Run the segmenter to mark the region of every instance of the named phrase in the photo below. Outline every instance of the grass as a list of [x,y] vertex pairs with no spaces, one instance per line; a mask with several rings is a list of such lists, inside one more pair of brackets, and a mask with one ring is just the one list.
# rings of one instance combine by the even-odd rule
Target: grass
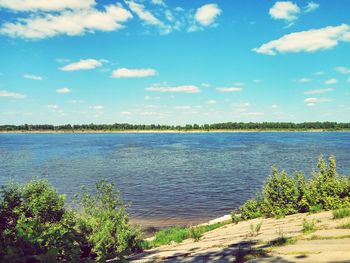
[[350,217],[350,209],[348,208],[341,208],[343,209],[333,210],[333,219],[339,219],[347,217]]
[[262,221],[260,222],[256,225],[252,224],[250,226],[250,236],[258,236],[261,229],[261,227],[263,222]]
[[305,240],[326,240],[341,239],[346,239],[350,238],[350,235],[334,236],[322,236],[314,235],[309,238]]
[[337,228],[342,229],[350,229],[350,222],[345,222],[347,223],[344,223],[338,226]]
[[161,246],[161,245],[165,245],[170,244],[174,242],[176,243],[180,243],[184,240],[192,237],[195,241],[199,241],[203,234],[203,233],[211,231],[229,223],[230,222],[220,222],[214,224],[198,226],[196,227],[189,227],[189,228],[177,226],[168,228],[158,231],[155,235],[154,239],[150,241],[144,241],[142,246],[144,249],[148,249]]
[[303,233],[308,234],[316,231],[317,230],[316,225],[316,224],[315,220],[307,221],[309,220],[304,219],[303,224]]
[[289,237],[281,236],[269,242],[269,246],[273,247],[277,247],[289,245],[295,244],[297,241],[297,239],[293,237]]

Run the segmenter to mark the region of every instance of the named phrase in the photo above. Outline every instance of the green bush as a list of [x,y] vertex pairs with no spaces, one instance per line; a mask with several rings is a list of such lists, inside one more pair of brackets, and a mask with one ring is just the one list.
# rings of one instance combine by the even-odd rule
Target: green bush
[[139,231],[131,228],[128,223],[128,217],[124,205],[120,202],[119,193],[113,190],[113,185],[103,181],[96,185],[97,194],[93,196],[84,191],[80,198],[82,211],[67,209],[65,205],[65,197],[57,192],[46,180],[35,179],[22,186],[13,183],[1,188],[0,209],[0,262],[87,262],[92,260],[100,262],[104,262],[108,259],[114,258],[121,259],[126,255],[139,249],[140,239]]
[[273,166],[272,173],[268,178],[257,197],[246,201],[239,209],[243,220],[256,218],[261,216],[272,217],[279,217],[300,212],[316,212],[322,210],[336,209],[350,207],[350,177],[341,176],[337,173],[335,157],[330,156],[327,165],[322,156],[320,156],[317,166],[318,170],[313,172],[311,178],[307,179],[303,174],[299,172],[294,174],[293,176],[289,176],[285,171],[280,172]]

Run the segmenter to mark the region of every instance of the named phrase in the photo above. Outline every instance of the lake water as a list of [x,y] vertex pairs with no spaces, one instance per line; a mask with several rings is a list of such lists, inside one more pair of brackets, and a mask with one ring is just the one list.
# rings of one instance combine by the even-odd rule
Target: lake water
[[272,164],[291,172],[299,169],[308,174],[315,168],[317,159],[320,154],[327,156],[332,154],[337,157],[339,171],[344,174],[350,174],[350,133],[272,133],[151,133],[71,134],[0,134],[0,185],[4,184],[10,179],[20,182],[24,182],[35,176],[45,177],[71,200],[72,196],[80,189],[81,185],[91,186],[102,177],[114,181],[122,193],[123,200],[132,203],[130,210],[132,217],[140,222],[166,222],[170,223],[201,222],[226,214],[257,192],[270,172]]

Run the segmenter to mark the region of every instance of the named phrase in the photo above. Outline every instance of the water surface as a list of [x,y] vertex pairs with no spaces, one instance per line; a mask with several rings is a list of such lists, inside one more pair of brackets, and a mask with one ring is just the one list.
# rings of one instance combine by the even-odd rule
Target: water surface
[[101,178],[106,178],[116,183],[121,191],[124,200],[132,203],[130,212],[134,218],[141,220],[165,221],[179,223],[191,221],[200,222],[226,214],[256,193],[270,172],[272,164],[291,172],[299,169],[308,174],[315,168],[316,161],[319,155],[336,155],[340,172],[350,174],[350,133],[280,133],[272,132],[268,133],[147,133],[51,134],[0,134],[0,185],[4,184],[10,179],[20,182],[24,182],[35,176],[45,177],[71,200],[72,196],[80,189],[81,185],[91,186]]

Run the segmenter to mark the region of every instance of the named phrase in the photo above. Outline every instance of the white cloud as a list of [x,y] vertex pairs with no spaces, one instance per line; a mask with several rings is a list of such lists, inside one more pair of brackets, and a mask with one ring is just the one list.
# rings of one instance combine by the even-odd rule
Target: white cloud
[[165,6],[165,4],[163,0],[152,0],[152,3],[156,5]]
[[199,93],[200,91],[200,90],[197,86],[191,85],[182,85],[184,86],[166,87],[150,87],[145,89],[145,90],[150,91],[162,92],[179,93]]
[[64,94],[72,92],[71,91],[69,88],[65,87],[64,88],[58,89],[56,89],[56,92],[59,93]]
[[304,92],[304,94],[312,95],[313,94],[320,94],[330,92],[335,90],[332,88],[327,88],[325,89],[320,89],[312,90]]
[[94,110],[102,110],[105,108],[103,106],[99,105],[96,105],[89,107]]
[[275,109],[278,108],[278,105],[274,105],[276,104],[272,105],[271,104],[271,108]]
[[306,98],[304,101],[305,103],[310,104],[310,103],[314,104],[319,103],[330,102],[333,100],[326,98],[321,98],[309,97],[311,98]]
[[162,29],[162,33],[166,34],[171,32],[171,27],[166,25],[160,20],[151,13],[150,11],[146,10],[144,5],[137,3],[133,1],[125,1],[129,7],[140,19],[146,23],[146,24],[160,27]]
[[335,70],[343,74],[350,74],[350,68],[348,68],[340,66],[340,67],[335,68]]
[[207,4],[197,9],[197,10],[195,14],[195,20],[200,24],[204,26],[208,26],[215,22],[215,20],[222,12],[222,10],[215,4]]
[[302,78],[298,80],[298,82],[303,83],[309,82],[312,80],[308,78]]
[[124,116],[128,116],[132,115],[132,113],[128,111],[124,111],[119,113]]
[[38,80],[39,81],[43,80],[43,77],[30,74],[25,74],[24,73],[23,78],[34,80]]
[[47,108],[55,110],[60,108],[58,107],[60,106],[51,104],[46,106],[48,107]]
[[202,83],[201,86],[207,88],[211,86],[210,84],[206,83]]
[[242,91],[242,88],[240,87],[219,87],[221,88],[216,88],[216,90],[223,93],[232,92],[238,92]]
[[95,0],[0,0],[0,7],[1,7],[18,11],[35,11],[39,10],[44,11],[57,11],[65,9],[84,9],[92,7],[96,4]]
[[329,49],[339,44],[339,42],[350,42],[350,26],[346,24],[343,24],[338,26],[329,26],[324,28],[318,29],[313,29],[306,31],[297,32],[285,35],[277,40],[274,40],[264,44],[257,48],[254,48],[253,51],[264,54],[269,55],[276,55],[277,53],[298,52],[316,52],[314,51]]
[[315,72],[312,74],[317,75],[324,75],[325,73],[321,71],[317,71],[319,72]]
[[319,4],[312,1],[311,2],[310,1],[304,9],[304,12],[307,13],[312,12],[317,9],[318,9],[320,5]]
[[256,79],[252,81],[255,83],[260,83],[262,81],[258,79]]
[[8,91],[3,90],[1,91],[0,92],[0,98],[3,97],[7,97],[15,99],[21,99],[26,98],[26,96],[22,94]]
[[208,104],[215,104],[218,102],[215,100],[209,100],[205,102]]
[[270,16],[274,19],[279,19],[286,20],[290,22],[297,19],[300,12],[300,8],[297,5],[290,1],[278,1],[270,8],[269,12]]
[[120,68],[113,71],[111,77],[116,78],[139,78],[153,76],[157,74],[157,71],[153,69],[150,68],[146,69],[132,69],[124,68]]
[[83,59],[81,60],[67,65],[60,68],[60,70],[65,71],[69,71],[86,70],[93,69],[97,67],[99,67],[103,65],[103,62],[95,59]]
[[126,21],[132,17],[131,13],[118,4],[114,5],[105,6],[105,11],[100,11],[96,9],[71,10],[67,10],[57,14],[45,13],[36,13],[26,18],[19,18],[15,23],[9,22],[4,23],[0,29],[0,34],[7,35],[11,37],[18,37],[30,39],[40,39],[52,37],[63,34],[71,36],[78,35],[82,35],[86,33],[91,33],[97,31],[114,31],[123,27],[122,23]]
[[336,84],[338,82],[337,79],[333,78],[328,80],[327,80],[323,83],[327,85]]

